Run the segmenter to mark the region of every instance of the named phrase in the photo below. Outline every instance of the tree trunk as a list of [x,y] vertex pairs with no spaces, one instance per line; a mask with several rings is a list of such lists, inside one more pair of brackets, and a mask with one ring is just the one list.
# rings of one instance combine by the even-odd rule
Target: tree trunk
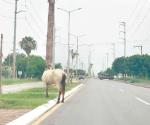
[[53,33],[54,29],[53,31],[54,27],[54,8],[55,0],[48,0],[49,4],[48,20],[48,26],[47,37],[46,52],[46,66],[49,67],[49,65],[52,65],[53,59]]

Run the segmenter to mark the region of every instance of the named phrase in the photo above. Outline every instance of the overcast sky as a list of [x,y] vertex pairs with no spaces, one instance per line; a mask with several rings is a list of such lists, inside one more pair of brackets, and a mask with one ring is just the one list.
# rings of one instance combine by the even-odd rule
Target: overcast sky
[[[77,35],[85,35],[79,38],[80,65],[83,64],[83,68],[87,69],[88,61],[88,56],[91,52],[91,61],[94,65],[94,71],[99,72],[100,70],[104,70],[107,66],[107,58],[106,53],[109,53],[109,57],[108,59],[110,68],[113,58],[113,47],[111,43],[115,43],[116,47],[116,57],[123,56],[123,40],[119,39],[119,22],[125,21],[127,25],[126,29],[127,31],[127,56],[135,54],[140,54],[140,49],[132,47],[135,45],[143,45],[143,53],[150,54],[150,42],[150,28],[149,30],[150,22],[150,5],[149,0],[56,0],[56,8],[55,13],[56,21],[56,62],[61,62],[65,68],[67,60],[67,46],[64,44],[67,44],[67,21],[68,17],[66,13],[59,10],[57,8],[63,8],[68,10],[72,10],[78,8],[82,8],[82,10],[75,12],[71,14],[71,33]],[[18,42],[25,36],[31,36],[37,41],[38,45],[37,50],[32,52],[34,54],[39,55],[45,58],[46,35],[47,31],[47,25],[48,5],[47,0],[19,0],[18,5],[18,10],[25,10],[25,12],[19,13],[17,16],[17,47],[19,50],[19,52],[24,52],[18,47]],[[4,43],[3,54],[5,58],[10,51],[11,53],[13,42],[13,28],[14,6],[14,0],[0,0],[0,33],[4,33]],[[76,40],[74,36],[71,36],[71,48],[76,50]],[[90,46],[85,45],[90,43]]]

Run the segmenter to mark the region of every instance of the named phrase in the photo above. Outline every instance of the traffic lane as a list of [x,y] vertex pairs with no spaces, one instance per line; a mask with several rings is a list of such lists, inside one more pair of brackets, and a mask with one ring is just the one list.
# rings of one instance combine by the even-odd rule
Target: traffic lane
[[150,108],[144,105],[143,105],[136,100],[129,94],[122,93],[117,87],[113,87],[115,86],[114,81],[102,80],[104,81],[96,80],[90,80],[82,90],[70,99],[56,111],[45,119],[46,120],[42,121],[40,125],[84,125],[82,124],[91,125],[100,125],[98,124],[107,125],[145,125],[150,123],[150,121],[148,117],[150,114]]
[[142,87],[129,84],[117,81],[115,84],[116,85],[112,87],[115,87],[117,90],[117,88],[121,90],[119,91],[125,92],[129,94],[131,95],[129,96],[133,96],[138,100],[143,100],[143,103],[145,101],[149,106],[150,104],[150,88],[146,88]]

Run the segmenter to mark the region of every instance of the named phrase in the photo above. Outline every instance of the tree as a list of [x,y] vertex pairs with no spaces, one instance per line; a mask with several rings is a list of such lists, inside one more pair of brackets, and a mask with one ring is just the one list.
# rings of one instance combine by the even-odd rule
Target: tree
[[39,78],[41,78],[43,71],[44,73],[45,65],[45,61],[42,57],[33,55],[32,55],[28,57],[28,59],[30,63],[31,64],[27,66],[26,73],[28,77]]
[[114,74],[120,74],[118,73],[124,74],[126,74],[124,73],[128,70],[126,64],[127,61],[126,58],[122,57],[118,57],[120,58],[115,59],[114,63],[113,61],[112,69],[114,72]]
[[139,55],[133,55],[135,56],[130,56],[128,59],[128,67],[129,71],[128,74],[134,76],[142,77],[146,77],[149,76],[150,66],[149,61],[150,63],[150,56],[146,55],[141,55],[143,56]]
[[[29,77],[40,78],[44,70],[45,66],[45,61],[42,57],[33,55],[27,57],[26,55],[21,53],[22,54],[17,53],[16,58],[16,70],[18,71],[22,71],[22,77],[28,76]],[[12,64],[12,56],[14,55],[10,54],[6,57],[6,58],[3,63],[6,66],[11,66]],[[30,65],[28,65],[28,60],[30,63]]]
[[62,67],[61,63],[57,63],[56,65],[55,63],[55,69],[62,69]]
[[53,41],[54,31],[53,33],[54,29],[54,10],[55,0],[48,0],[49,4],[48,20],[48,27],[47,36],[46,51],[46,65],[48,68],[50,64],[51,66],[53,62]]
[[[22,54],[16,53],[16,71],[22,71],[23,72],[22,76],[24,76],[26,71],[27,63],[27,58],[25,54],[21,53]],[[5,59],[3,63],[6,67],[7,66],[11,67],[13,62],[13,54],[12,53],[8,55]]]
[[111,68],[107,68],[107,70],[103,73],[108,74],[112,76],[115,74],[113,70]]
[[19,43],[22,50],[23,49],[26,53],[28,57],[33,49],[34,50],[35,50],[37,46],[37,42],[31,37],[26,37],[28,36],[24,37]]
[[[126,57],[124,61],[124,57],[117,58],[113,63],[112,68],[112,69],[115,73],[116,75],[120,73],[124,74],[125,72],[125,70],[128,76],[139,77],[150,78],[150,56],[148,55],[132,55],[134,56]],[[125,64],[124,62],[125,60]]]

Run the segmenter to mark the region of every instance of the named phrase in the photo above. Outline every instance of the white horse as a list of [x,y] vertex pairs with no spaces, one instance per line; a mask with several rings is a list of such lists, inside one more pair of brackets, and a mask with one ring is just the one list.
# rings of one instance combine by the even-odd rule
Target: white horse
[[57,88],[58,88],[59,92],[57,103],[59,103],[61,94],[62,96],[62,101],[61,101],[63,104],[64,100],[65,88],[66,74],[63,70],[59,69],[49,69],[45,71],[44,72],[42,76],[42,80],[46,85],[46,97],[48,97],[48,85],[52,84],[56,84]]

